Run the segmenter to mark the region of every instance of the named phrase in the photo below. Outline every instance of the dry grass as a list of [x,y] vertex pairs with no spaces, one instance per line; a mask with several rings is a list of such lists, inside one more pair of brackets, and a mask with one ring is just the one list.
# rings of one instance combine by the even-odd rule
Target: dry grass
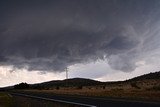
[[81,89],[77,89],[76,87],[72,87],[66,88],[60,87],[59,89],[41,90],[30,90],[28,91],[40,92],[56,94],[65,94],[74,95],[89,96],[102,97],[119,98],[133,99],[138,100],[158,101],[160,101],[160,80],[147,80],[145,81],[137,81],[134,83],[130,83],[116,84],[112,84],[104,86],[90,86],[84,87]]
[[52,90],[31,90],[29,91],[40,92],[44,93],[57,94],[64,94],[73,95],[88,96],[101,97],[105,98],[103,97],[116,98],[122,98],[140,100],[156,101],[160,101],[160,91],[154,91],[134,90],[136,89],[130,90],[124,90],[120,88],[113,88],[115,89],[106,90],[108,89],[101,90],[103,89],[81,89],[83,90],[72,89],[66,90],[68,89]]

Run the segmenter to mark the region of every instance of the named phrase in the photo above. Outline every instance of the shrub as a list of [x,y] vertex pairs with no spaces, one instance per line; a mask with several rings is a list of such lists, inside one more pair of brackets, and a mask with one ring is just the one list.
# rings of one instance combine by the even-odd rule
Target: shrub
[[157,91],[160,91],[160,86],[154,86],[153,89]]
[[81,85],[76,88],[78,89],[82,89],[84,87]]
[[103,89],[105,89],[105,86],[102,86]]
[[56,86],[56,89],[59,90],[60,89],[59,86]]
[[136,82],[132,82],[130,85],[135,88],[137,89],[141,89],[140,88],[137,84]]

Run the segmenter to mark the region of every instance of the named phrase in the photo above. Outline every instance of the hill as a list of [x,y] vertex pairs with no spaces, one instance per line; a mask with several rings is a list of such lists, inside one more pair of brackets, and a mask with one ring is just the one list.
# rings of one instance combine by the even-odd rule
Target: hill
[[58,80],[50,81],[37,84],[34,84],[30,86],[33,88],[50,88],[65,87],[77,87],[86,86],[99,85],[104,84],[102,82],[89,79],[81,78],[71,78],[73,79]]
[[158,82],[159,80],[160,82],[160,71],[158,72],[156,72],[142,75],[125,81],[121,81],[109,82],[102,82],[90,79],[80,78],[74,78],[62,80],[55,80],[41,83],[37,84],[35,84],[31,85],[31,88],[36,88],[43,89],[62,87],[73,87],[90,86],[104,86],[108,85],[106,86],[119,85],[130,84],[132,85],[130,86],[137,87],[133,84],[136,84],[140,86],[136,86],[139,87],[141,87],[143,85],[144,87],[147,83],[147,86],[152,85],[152,86]]
[[144,80],[157,79],[155,80],[160,79],[160,71],[157,72],[146,74],[136,77],[133,78],[128,80],[129,81],[137,81]]

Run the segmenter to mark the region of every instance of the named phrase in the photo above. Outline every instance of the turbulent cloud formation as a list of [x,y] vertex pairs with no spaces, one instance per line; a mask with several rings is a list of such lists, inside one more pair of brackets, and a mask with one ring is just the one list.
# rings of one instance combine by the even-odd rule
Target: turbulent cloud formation
[[83,63],[106,59],[107,59],[110,66],[114,69],[124,71],[133,71],[136,67],[135,62],[140,58],[146,53],[155,49],[159,48],[160,44],[158,40],[159,39],[160,23],[159,17],[160,17],[160,0],[53,0],[29,0],[25,1],[19,0],[10,1],[4,0],[5,1],[0,0],[0,13],[1,14],[0,21],[0,64],[1,66],[5,65],[12,66],[16,68],[25,68],[29,70],[52,71],[63,71],[67,67],[79,63]]

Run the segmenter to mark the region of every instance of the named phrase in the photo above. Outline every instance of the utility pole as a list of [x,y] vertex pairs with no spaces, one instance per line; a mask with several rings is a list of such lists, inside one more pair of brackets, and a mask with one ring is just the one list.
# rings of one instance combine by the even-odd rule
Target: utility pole
[[67,67],[65,68],[66,74],[66,87],[68,87],[68,68]]
[[66,74],[66,81],[68,78],[68,68],[67,67],[65,68]]

